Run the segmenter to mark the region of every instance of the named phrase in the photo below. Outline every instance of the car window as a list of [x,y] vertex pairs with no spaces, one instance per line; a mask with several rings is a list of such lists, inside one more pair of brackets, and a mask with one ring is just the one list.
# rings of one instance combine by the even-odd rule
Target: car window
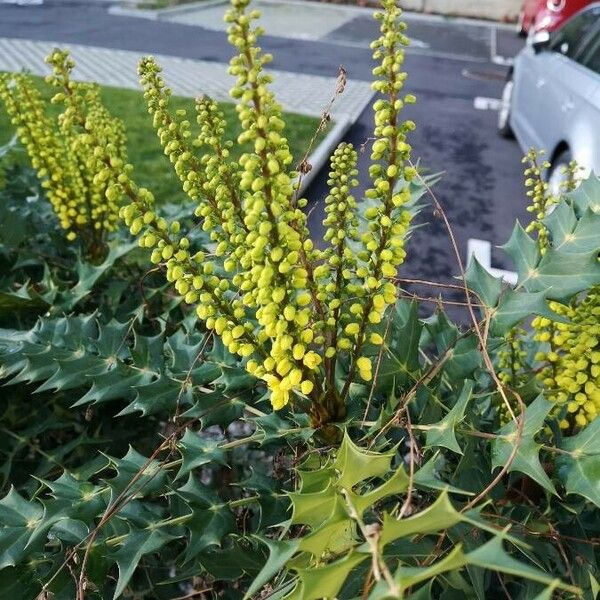
[[583,55],[582,64],[600,75],[600,38],[594,40],[594,42],[591,46]]
[[551,50],[561,53],[570,58],[576,60],[579,58],[580,52],[588,41],[588,37],[600,20],[600,6],[596,6],[578,14],[571,19],[561,28],[552,35],[550,46]]

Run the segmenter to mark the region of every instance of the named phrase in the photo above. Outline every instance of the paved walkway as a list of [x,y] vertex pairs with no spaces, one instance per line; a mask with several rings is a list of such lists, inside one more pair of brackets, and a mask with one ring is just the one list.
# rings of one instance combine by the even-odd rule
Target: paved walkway
[[[109,49],[90,46],[8,38],[0,38],[0,70],[11,71],[27,70],[36,75],[46,75],[49,70],[43,59],[57,46],[69,48],[77,64],[74,74],[75,79],[83,81],[94,81],[105,85],[140,90],[137,67],[141,54],[133,51]],[[190,97],[206,94],[220,101],[232,101],[228,93],[235,80],[227,73],[227,64],[162,55],[154,55],[162,67],[165,80],[175,95]],[[324,108],[329,102],[335,87],[335,78],[273,70],[274,79],[273,88],[285,111],[313,116],[320,116]],[[333,115],[334,120],[345,119],[354,122],[368,103],[373,94],[368,83],[361,81],[349,81],[342,97],[334,104]]]
[[[252,8],[261,11],[260,25],[265,29],[266,34],[304,40],[323,40],[328,34],[366,12],[371,19],[373,10],[338,5],[313,3],[309,5],[304,1],[253,0]],[[197,26],[216,31],[225,31],[229,25],[224,22],[224,13],[229,7],[227,0],[219,1],[208,0],[205,2],[193,4],[189,6],[183,5],[174,9],[166,9],[159,11],[153,11],[158,19],[173,22]]]

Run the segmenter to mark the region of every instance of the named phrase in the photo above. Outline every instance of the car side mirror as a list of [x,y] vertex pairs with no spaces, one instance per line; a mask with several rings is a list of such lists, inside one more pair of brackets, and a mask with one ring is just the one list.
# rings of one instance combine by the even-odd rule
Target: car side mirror
[[550,36],[549,32],[545,31],[540,31],[535,33],[530,37],[529,42],[535,53],[538,53],[547,48],[550,42]]

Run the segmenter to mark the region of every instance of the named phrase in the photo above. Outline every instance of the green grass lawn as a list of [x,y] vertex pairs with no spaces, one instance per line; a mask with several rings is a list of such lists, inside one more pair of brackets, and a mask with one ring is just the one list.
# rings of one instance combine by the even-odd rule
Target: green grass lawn
[[[168,159],[163,153],[152,125],[152,117],[147,113],[145,101],[141,92],[117,88],[103,87],[102,93],[105,104],[112,114],[122,119],[125,124],[127,134],[129,159],[134,166],[135,179],[138,184],[150,188],[159,202],[172,201],[182,201],[185,196]],[[287,127],[286,132],[295,161],[301,159],[318,124],[318,119],[294,114],[286,114]],[[222,103],[221,107],[226,117],[228,124],[227,136],[235,140],[240,131],[238,119],[233,104]],[[15,132],[0,101],[0,146],[9,141]],[[195,123],[194,99],[175,97],[172,102],[173,110],[187,108],[190,122]],[[38,77],[39,84],[47,98],[51,97],[52,93],[48,86]],[[57,111],[55,107],[51,104],[51,109]],[[240,153],[238,146],[233,148]]]

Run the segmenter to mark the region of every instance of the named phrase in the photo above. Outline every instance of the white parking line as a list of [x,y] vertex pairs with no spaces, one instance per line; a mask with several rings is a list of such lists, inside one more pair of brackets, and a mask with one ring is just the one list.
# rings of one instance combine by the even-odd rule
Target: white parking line
[[511,285],[516,285],[518,278],[518,274],[514,272],[495,268],[491,266],[491,244],[489,241],[477,239],[469,239],[467,247],[467,265],[474,256],[482,267],[495,277],[501,278]]
[[487,110],[498,111],[502,106],[502,101],[501,99],[478,96],[474,98],[474,108],[480,110]]
[[498,46],[497,37],[497,30],[497,28],[490,29],[490,54],[491,62],[498,65],[505,66],[512,66],[514,63],[514,59],[509,57],[505,57],[498,55],[497,50]]

